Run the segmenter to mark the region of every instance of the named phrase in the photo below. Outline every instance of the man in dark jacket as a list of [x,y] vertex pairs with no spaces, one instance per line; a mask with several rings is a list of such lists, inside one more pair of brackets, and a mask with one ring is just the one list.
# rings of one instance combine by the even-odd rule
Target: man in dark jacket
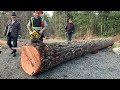
[[72,39],[72,35],[74,31],[74,24],[73,24],[71,19],[68,19],[68,22],[65,28],[66,30],[65,35],[66,33],[68,44],[70,43]]
[[[20,36],[21,30],[20,24],[16,18],[16,13],[14,12],[12,12],[12,14],[11,18],[7,23],[4,30],[4,36],[7,36],[7,44],[10,48],[12,50],[11,54],[13,54],[13,57],[16,56],[16,49],[14,49],[12,48],[15,47],[16,48],[17,46],[17,42],[19,34]],[[13,46],[11,43],[12,39],[13,41]]]

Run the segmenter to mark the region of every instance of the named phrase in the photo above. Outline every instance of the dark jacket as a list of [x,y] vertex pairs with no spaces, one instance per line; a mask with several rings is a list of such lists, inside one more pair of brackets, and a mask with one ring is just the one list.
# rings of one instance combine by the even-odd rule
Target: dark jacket
[[12,20],[9,20],[6,25],[4,31],[4,33],[3,33],[5,36],[9,34],[10,30],[11,32],[11,36],[17,37],[19,37],[17,36],[21,34],[21,30],[20,23],[16,20],[12,25]]
[[68,23],[65,28],[67,33],[73,33],[74,31],[74,24],[72,23]]

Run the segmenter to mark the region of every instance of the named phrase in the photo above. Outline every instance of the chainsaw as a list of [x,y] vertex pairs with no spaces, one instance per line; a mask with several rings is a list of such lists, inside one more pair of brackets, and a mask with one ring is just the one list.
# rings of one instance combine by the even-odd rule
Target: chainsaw
[[30,34],[30,38],[36,40],[38,40],[41,36],[38,32],[34,30],[34,32],[33,30]]
[[[30,38],[35,40],[39,40],[37,39],[41,38],[41,34],[38,33],[40,32],[38,32],[34,30],[35,31],[31,31],[30,34]],[[15,50],[13,49],[17,50],[21,50],[21,47],[13,47],[10,49]],[[27,45],[29,44],[24,44]],[[0,52],[1,54],[1,50]]]

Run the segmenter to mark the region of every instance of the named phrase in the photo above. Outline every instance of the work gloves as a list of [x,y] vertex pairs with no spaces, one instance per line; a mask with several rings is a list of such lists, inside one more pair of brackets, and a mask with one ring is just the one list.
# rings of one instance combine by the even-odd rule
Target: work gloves
[[32,31],[30,31],[29,33],[31,36],[32,32]]

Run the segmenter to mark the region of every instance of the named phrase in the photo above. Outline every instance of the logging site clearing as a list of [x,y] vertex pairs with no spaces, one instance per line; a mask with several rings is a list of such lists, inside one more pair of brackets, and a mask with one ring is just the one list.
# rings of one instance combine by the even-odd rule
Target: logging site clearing
[[[17,52],[17,53],[16,57],[12,57],[10,54],[11,51],[7,45],[5,39],[0,39],[0,79],[120,79],[120,56],[114,52],[112,47],[111,44],[113,45],[111,39],[106,39],[106,41],[111,41],[107,43],[109,43],[104,49],[98,50],[92,53],[88,53],[87,55],[76,54],[77,58],[70,60],[67,61],[67,57],[66,59],[64,63],[60,62],[61,61],[60,60],[64,60],[60,57],[57,59],[58,61],[47,64],[48,66],[46,66],[48,70],[44,72],[42,72],[32,76],[28,75],[23,69],[21,65],[21,53],[19,49]],[[25,45],[29,45],[30,41],[29,39],[19,39],[18,42],[18,47],[21,47]],[[44,39],[44,43],[55,43],[53,42],[63,43],[66,41],[64,40],[50,39],[46,39],[45,41]],[[53,64],[59,62],[61,63],[58,65],[50,66],[51,63]],[[76,42],[79,41],[77,40],[73,40]],[[84,41],[85,43],[85,40],[79,40],[80,41]],[[104,46],[106,44],[100,44]],[[84,52],[83,54],[87,52],[82,51]],[[53,67],[54,66],[54,68],[49,68],[52,67]],[[44,71],[44,69],[40,69],[42,70]],[[71,57],[69,58],[72,58],[72,54]],[[87,42],[89,41],[87,40],[86,40]],[[76,47],[77,48],[75,45],[74,48]],[[42,66],[43,68],[45,67],[43,66]],[[89,47],[88,49],[90,50]],[[77,43],[76,45],[78,45]],[[109,45],[110,43],[110,47]],[[63,46],[65,46],[64,44]],[[80,57],[78,56],[80,55]],[[60,59],[59,61],[58,59]],[[104,40],[103,41],[104,43]],[[115,48],[115,45],[114,46]],[[61,49],[62,51],[62,48]],[[61,55],[62,57],[62,54]]]
[[[120,21],[120,11],[52,11],[0,11],[0,79],[120,79]],[[53,14],[49,15],[50,12]]]

